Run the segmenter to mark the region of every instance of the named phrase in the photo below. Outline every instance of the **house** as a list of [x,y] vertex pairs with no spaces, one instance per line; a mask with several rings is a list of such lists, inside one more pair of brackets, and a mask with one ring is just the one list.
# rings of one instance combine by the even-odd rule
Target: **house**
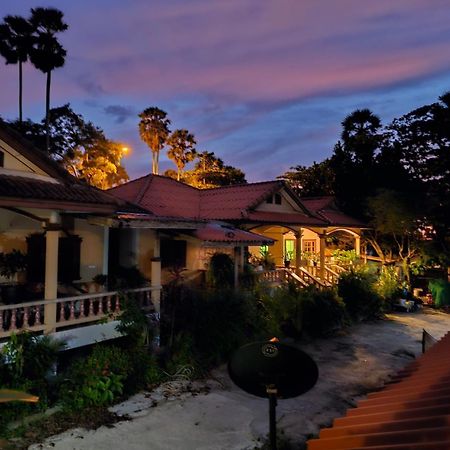
[[[117,292],[92,292],[95,275],[112,275],[111,271],[120,266],[130,267],[136,265],[141,269],[150,281],[150,286],[129,292],[145,307],[158,309],[161,289],[161,264],[186,266],[184,253],[180,249],[179,236],[186,236],[203,252],[205,261],[212,248],[224,248],[235,254],[236,275],[243,264],[235,249],[250,244],[271,244],[272,240],[252,233],[239,230],[224,224],[212,224],[204,220],[158,214],[113,195],[87,185],[68,174],[62,167],[28,142],[4,123],[0,121],[0,253],[7,255],[19,251],[28,255],[27,273],[14,274],[14,279],[0,278],[0,338],[7,337],[16,330],[26,329],[48,333],[64,334],[71,337],[73,347],[114,336],[114,325],[96,324],[102,319],[120,311],[120,299]],[[26,277],[27,285],[19,283],[18,277]],[[80,325],[87,325],[81,332]],[[197,267],[192,259],[193,268]]]
[[[305,276],[305,255],[316,257],[317,265],[308,268],[312,275],[320,280],[326,280],[331,271],[327,267],[327,238],[344,234],[348,236],[357,255],[360,255],[360,236],[366,225],[338,210],[332,197],[311,198],[301,199],[284,181],[273,181],[229,186],[202,190],[184,184],[167,177],[156,175],[148,175],[109,190],[110,193],[125,201],[131,202],[150,211],[158,217],[170,217],[174,219],[188,219],[200,221],[218,221],[267,237],[275,242],[270,251],[275,266],[283,266],[285,260],[289,259],[297,272]],[[193,268],[201,269],[206,259],[198,246],[183,237],[179,250],[186,253],[186,265]],[[248,247],[251,255],[258,257],[261,251],[261,245],[255,245],[249,242]]]

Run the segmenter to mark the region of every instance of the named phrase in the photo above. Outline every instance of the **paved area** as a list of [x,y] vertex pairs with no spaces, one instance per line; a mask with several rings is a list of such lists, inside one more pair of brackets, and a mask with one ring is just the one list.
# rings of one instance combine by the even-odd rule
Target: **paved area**
[[[224,367],[214,373],[212,379],[190,385],[173,383],[164,385],[152,392],[139,394],[123,403],[112,408],[116,413],[132,418],[118,423],[111,428],[102,427],[93,431],[74,429],[48,439],[45,443],[32,445],[29,449],[82,450],[122,449],[127,450],[238,450],[253,449],[260,446],[268,431],[268,406],[266,400],[250,396],[233,386],[226,373]],[[360,398],[370,391],[379,388],[388,378],[421,352],[421,336],[423,328],[439,339],[450,329],[450,315],[431,311],[414,313],[401,313],[389,315],[386,320],[354,326],[344,334],[333,338],[316,340],[302,344],[301,348],[311,355],[318,364],[320,373],[317,385],[309,392],[298,398],[280,401],[277,410],[278,426],[294,443],[301,444],[309,436],[317,434],[320,427],[329,425],[333,418],[341,415]]]

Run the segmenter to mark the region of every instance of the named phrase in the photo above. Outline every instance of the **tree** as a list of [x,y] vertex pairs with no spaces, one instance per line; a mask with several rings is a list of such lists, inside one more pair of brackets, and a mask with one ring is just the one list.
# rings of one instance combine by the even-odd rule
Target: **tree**
[[229,165],[225,165],[222,159],[216,157],[214,153],[212,152],[203,151],[197,155],[197,161],[193,170],[186,173],[186,182],[189,184],[201,189],[217,187],[229,185],[246,183],[245,174],[239,169]]
[[175,130],[167,139],[167,145],[169,146],[168,155],[169,159],[173,160],[177,168],[177,179],[179,182],[184,167],[190,162],[194,160],[196,156],[196,152],[195,148],[196,142],[193,135],[189,133],[187,129]]
[[330,168],[335,174],[333,190],[339,203],[343,210],[359,218],[366,219],[366,199],[375,194],[377,187],[376,158],[380,151],[380,147],[384,136],[381,131],[381,120],[368,109],[356,110],[345,118],[342,123],[343,130],[341,135],[342,141],[335,145],[334,152],[330,160]]
[[[121,164],[121,160],[124,154],[124,145],[107,139],[102,129],[95,126],[92,122],[86,121],[83,117],[72,110],[69,104],[60,107],[51,109],[49,113],[49,132],[51,139],[50,156],[61,163],[72,175],[102,189],[106,189],[129,180],[125,169]],[[10,125],[31,141],[45,152],[45,141],[47,134],[45,130],[45,119],[40,123],[34,123],[29,120],[21,123],[12,121]]]
[[66,51],[56,38],[56,34],[67,30],[68,26],[63,20],[63,13],[57,9],[51,8],[35,8],[31,10],[31,16],[30,21],[34,29],[35,38],[30,53],[30,59],[34,66],[45,74],[47,78],[46,85],[46,118],[45,122],[46,136],[46,147],[48,151],[50,145],[49,126],[50,97],[51,79],[51,75],[52,71],[63,66],[65,63]]
[[166,142],[170,132],[169,126],[171,122],[167,117],[167,113],[164,111],[156,107],[151,107],[144,110],[139,116],[141,119],[139,125],[139,131],[141,139],[148,145],[152,153],[152,174],[158,174],[159,170],[159,155]]
[[407,169],[410,179],[414,180],[421,188],[426,199],[425,207],[427,220],[433,231],[434,246],[440,259],[450,260],[450,216],[448,212],[450,208],[450,91],[440,97],[438,102],[423,106],[393,121],[389,129],[391,133],[390,137],[392,145],[400,155],[403,166]]
[[73,158],[64,160],[64,164],[68,171],[74,176],[87,182],[87,183],[100,189],[108,189],[119,184],[126,182],[129,178],[125,169],[121,164],[121,160],[123,156],[123,144],[109,140],[105,138],[100,138],[87,147],[80,147],[76,150]]
[[19,16],[14,16],[8,15],[3,19],[4,21],[0,26],[0,55],[4,57],[6,64],[18,64],[19,72],[19,123],[23,120],[22,100],[23,88],[23,64],[27,62],[33,44],[32,25],[28,20]]
[[297,194],[301,196],[326,196],[334,194],[334,183],[335,175],[330,166],[330,159],[326,159],[320,163],[314,162],[310,167],[299,165],[291,168],[291,170],[286,172],[277,178],[287,181]]
[[371,224],[373,228],[366,233],[366,238],[375,250],[384,265],[388,258],[401,261],[404,275],[409,283],[410,281],[410,264],[413,258],[419,254],[421,244],[424,240],[424,235],[421,229],[423,226],[424,220],[420,212],[421,208],[414,196],[412,197],[407,194],[386,190],[380,190],[376,195],[367,200],[372,217]]

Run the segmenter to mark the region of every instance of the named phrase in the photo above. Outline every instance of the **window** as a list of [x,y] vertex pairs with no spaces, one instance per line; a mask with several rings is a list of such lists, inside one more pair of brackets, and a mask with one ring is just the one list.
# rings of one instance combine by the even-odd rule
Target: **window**
[[280,205],[281,205],[282,201],[282,198],[280,194],[275,194],[274,197],[274,203]]
[[1,150],[0,153],[0,167],[4,167],[4,154]]
[[266,203],[271,204],[276,204],[281,205],[282,203],[282,197],[279,193],[270,196],[266,199]]
[[284,243],[284,260],[286,260],[291,261],[295,259],[295,240],[290,239],[286,239]]
[[182,268],[186,267],[186,250],[187,242],[183,240],[178,240],[162,239],[161,242],[161,267],[164,268],[174,267],[177,268]]
[[303,252],[311,253],[315,253],[316,251],[316,240],[312,239],[306,239],[308,240],[303,240]]

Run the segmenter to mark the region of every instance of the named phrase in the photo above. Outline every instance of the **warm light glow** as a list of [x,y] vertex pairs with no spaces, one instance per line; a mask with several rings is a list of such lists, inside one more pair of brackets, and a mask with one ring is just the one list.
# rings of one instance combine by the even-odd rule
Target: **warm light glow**
[[124,156],[128,154],[130,150],[129,147],[124,146],[123,148],[122,146],[122,155]]
[[270,339],[269,342],[275,342],[273,343],[279,342],[279,339],[276,337],[274,337]]

